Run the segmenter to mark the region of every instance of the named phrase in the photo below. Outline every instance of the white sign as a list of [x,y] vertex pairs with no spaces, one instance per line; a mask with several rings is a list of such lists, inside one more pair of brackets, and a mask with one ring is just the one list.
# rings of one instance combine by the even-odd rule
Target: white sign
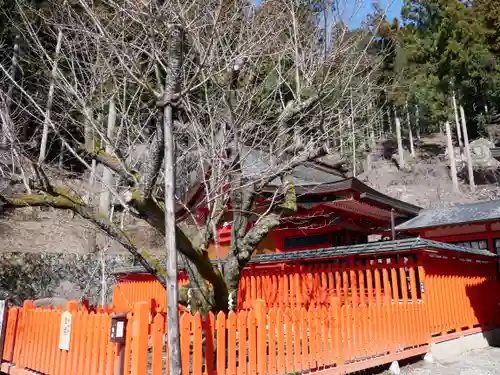
[[70,312],[67,311],[62,313],[61,318],[60,330],[59,343],[59,349],[69,351],[70,346],[70,342],[72,322],[72,316]]
[[116,326],[116,337],[119,338],[125,337],[124,336],[124,322],[122,321],[117,321]]
[[5,314],[5,300],[1,300],[0,303],[0,335],[3,331],[2,332],[3,327]]

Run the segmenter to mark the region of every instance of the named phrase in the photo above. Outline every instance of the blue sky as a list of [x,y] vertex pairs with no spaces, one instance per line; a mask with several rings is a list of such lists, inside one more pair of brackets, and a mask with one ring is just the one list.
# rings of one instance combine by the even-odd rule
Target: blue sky
[[[347,12],[354,15],[349,23],[351,27],[355,27],[360,26],[366,15],[370,13],[373,9],[372,4],[374,0],[362,0],[362,4],[358,1],[351,0],[350,3],[352,4],[357,3],[357,7],[358,8],[354,9],[354,4]],[[396,17],[400,18],[400,14],[403,3],[403,0],[378,0],[379,5],[387,10],[387,19],[391,20]]]
[[[387,18],[390,22],[395,17],[400,17],[401,8],[403,4],[403,0],[344,0],[343,4],[347,4],[344,12],[346,19],[345,20],[352,28],[360,26],[363,21],[369,13],[373,11],[373,5],[374,1],[378,2],[383,9],[386,9],[387,13]],[[256,4],[260,4],[262,0],[254,0]]]

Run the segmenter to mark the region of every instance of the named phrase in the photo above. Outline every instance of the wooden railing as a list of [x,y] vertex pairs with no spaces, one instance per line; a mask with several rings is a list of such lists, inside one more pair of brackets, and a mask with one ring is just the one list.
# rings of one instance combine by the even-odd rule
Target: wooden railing
[[303,307],[307,309],[311,307],[328,307],[332,304],[359,304],[376,302],[377,296],[381,299],[391,299],[395,301],[405,298],[419,300],[421,296],[417,285],[420,279],[420,275],[423,271],[416,261],[416,257],[400,257],[388,257],[361,260],[347,259],[333,261],[326,264],[300,264],[280,270],[253,269],[245,270],[240,284],[238,298],[238,305],[240,309],[251,309],[257,299],[264,299],[268,307],[282,308],[293,307],[291,308]]
[[[147,301],[152,301],[152,308],[156,311],[166,311],[166,304],[165,289],[156,279],[151,281],[128,281],[119,283],[114,287],[112,304],[114,312],[123,313],[132,311],[133,307],[136,302]],[[188,278],[183,276],[178,278],[179,286],[182,286],[188,283]]]
[[[331,261],[327,264],[300,264],[282,269],[278,267],[267,269],[245,269],[239,286],[238,297],[238,310],[247,310],[253,308],[256,300],[265,300],[268,308],[293,308],[328,307],[332,304],[356,304],[367,303],[371,300],[375,301],[377,295],[384,299],[402,300],[404,293],[410,300],[422,298],[418,287],[423,270],[413,255],[409,257],[389,257],[361,260],[348,259]],[[156,311],[165,311],[165,290],[157,280],[146,281],[122,282],[115,286],[113,297],[113,307],[115,311],[127,312],[132,310],[134,303],[151,300]],[[184,277],[179,277],[179,286],[184,285],[189,281]],[[411,279],[414,283],[412,290]]]
[[[207,374],[227,375],[236,374],[267,374],[274,375],[295,373],[303,371],[317,371],[333,367],[345,369],[354,361],[357,368],[370,367],[369,361],[383,357],[386,361],[403,357],[401,353],[405,352],[409,355],[425,353],[429,337],[428,327],[422,304],[373,305],[345,306],[334,308],[287,309],[272,308],[266,312],[264,301],[257,301],[256,308],[247,312],[210,314],[204,318],[199,315],[184,314],[181,318],[181,334],[182,374],[202,375]],[[133,354],[139,358],[136,363],[139,367],[126,368],[126,374],[145,374],[160,375],[166,356],[163,342],[165,317],[158,313],[153,319],[150,338],[146,329],[140,331],[141,335],[131,337],[129,347],[138,348]],[[144,320],[140,325],[147,326],[148,310],[146,304],[137,307],[136,314]]]
[[[227,314],[201,316],[181,313],[181,339],[182,375],[281,375],[305,371],[313,372],[329,368],[329,374],[356,371],[425,353],[429,343],[455,335],[461,335],[498,326],[500,293],[495,262],[465,257],[461,259],[429,254],[417,258],[406,257],[393,263],[386,259],[351,263],[353,267],[347,268],[341,263],[337,266],[313,269],[297,284],[303,289],[311,279],[330,294],[330,303],[320,303],[312,297],[307,307],[302,293],[300,303],[290,292],[288,300],[268,291],[259,297],[276,298],[272,303],[256,298],[249,308]],[[79,374],[120,375],[118,369],[122,366],[126,375],[160,375],[166,372],[168,362],[165,341],[165,313],[161,308],[152,310],[150,301],[135,303],[126,323],[126,338],[123,348],[110,342],[111,314],[99,308],[96,313],[78,309],[74,301],[67,305],[73,320],[68,351],[59,349],[58,342],[62,310],[36,309],[27,301],[22,308],[12,307],[8,313],[2,370],[10,364],[20,369],[28,369],[44,374]],[[275,277],[278,286],[286,286],[285,278]]]
[[426,306],[428,311],[430,330],[433,336],[444,336],[454,332],[459,332],[476,328],[494,327],[499,324],[500,312],[499,306],[500,298],[500,285],[497,275],[497,270],[495,262],[469,258],[458,259],[446,256],[429,255],[422,257],[425,273]]
[[79,311],[77,302],[69,302],[66,310],[70,312],[72,317],[70,347],[68,351],[59,349],[59,343],[62,309],[57,310],[42,308],[34,308],[31,302],[27,301],[22,308],[14,307],[9,309],[4,347],[3,360],[8,363],[15,364],[16,368],[29,370],[45,374],[65,375],[70,374],[113,374],[117,365],[117,345],[110,343],[110,330],[111,316],[101,308],[96,312],[89,312],[85,307]]

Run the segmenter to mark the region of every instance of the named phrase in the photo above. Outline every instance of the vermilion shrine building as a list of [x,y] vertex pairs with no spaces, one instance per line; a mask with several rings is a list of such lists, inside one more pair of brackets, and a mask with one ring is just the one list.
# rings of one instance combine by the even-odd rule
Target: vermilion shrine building
[[469,247],[476,249],[484,249],[500,255],[500,200],[493,200],[469,204],[458,205],[442,208],[422,211],[418,216],[403,223],[396,227],[399,236],[405,236],[418,237]]
[[[418,207],[387,196],[369,187],[355,178],[345,178],[338,170],[327,163],[318,162],[296,168],[293,172],[293,180],[297,196],[298,209],[295,214],[283,218],[281,225],[264,239],[257,248],[254,255],[256,260],[250,263],[244,273],[244,280],[258,273],[270,274],[284,271],[298,274],[302,265],[287,258],[286,253],[294,254],[307,251],[308,263],[314,262],[314,250],[335,248],[341,246],[351,246],[367,244],[369,236],[391,229],[391,225],[402,223],[414,217],[422,210]],[[120,304],[117,299],[124,301],[138,282],[152,282],[152,276],[148,274],[140,267],[116,270],[120,293],[115,292],[114,305]],[[229,213],[217,230],[221,261],[225,258],[230,244],[231,218]],[[247,174],[263,174],[268,167],[256,153],[245,159],[245,170]],[[256,204],[266,207],[265,201],[271,198],[279,185],[280,181],[271,181]],[[202,201],[203,188],[199,186],[195,192],[191,194],[193,200]],[[202,224],[207,211],[202,207],[197,210],[195,217]],[[271,262],[258,260],[260,255],[275,254],[279,257]],[[211,244],[208,250],[211,259],[216,259],[216,244]],[[161,287],[155,283],[150,292],[143,293],[162,294]],[[180,284],[188,281],[181,270],[179,277]],[[280,261],[279,253],[286,258]],[[132,288],[128,293],[127,288]]]
[[[297,194],[298,212],[282,219],[281,225],[259,244],[251,261],[245,269],[240,285],[238,307],[249,308],[256,299],[262,298],[271,304],[328,304],[332,298],[371,298],[366,294],[376,283],[374,275],[368,286],[367,271],[389,267],[406,269],[425,264],[426,257],[435,254],[451,252],[461,257],[470,255],[468,248],[477,249],[477,256],[486,256],[485,248],[494,251],[500,247],[500,201],[487,202],[425,211],[418,207],[387,196],[369,187],[355,178],[345,178],[334,168],[324,163],[313,163],[294,169],[293,180]],[[113,304],[116,308],[125,310],[136,300],[155,299],[161,308],[164,303],[164,288],[140,267],[133,267],[115,271],[119,283],[115,290]],[[230,244],[231,218],[229,213],[217,230],[221,262],[225,259]],[[251,161],[246,160],[246,170],[248,174],[262,174],[268,166],[254,155]],[[398,236],[408,240],[369,242],[369,236],[390,233],[393,225]],[[386,280],[379,280],[383,286],[381,294],[398,284],[400,290],[405,282],[396,280],[394,275],[388,274]],[[264,207],[266,199],[270,199],[279,185],[279,180],[269,184],[258,202]],[[202,224],[207,211],[202,207],[196,211],[196,219]],[[203,188],[199,186],[192,196],[198,202],[202,201]],[[210,258],[216,260],[216,249],[213,243],[208,250]],[[187,283],[187,278],[181,268],[179,272],[179,284]],[[364,278],[366,290],[356,290],[356,284]],[[345,280],[332,280],[348,271],[352,274]],[[352,273],[361,272],[353,280]],[[276,290],[281,290],[284,296],[277,295]],[[450,247],[442,242],[454,243]]]

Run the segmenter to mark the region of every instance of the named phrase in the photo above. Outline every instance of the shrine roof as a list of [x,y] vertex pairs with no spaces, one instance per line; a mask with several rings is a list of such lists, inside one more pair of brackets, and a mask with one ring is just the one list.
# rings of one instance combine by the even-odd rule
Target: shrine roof
[[405,253],[417,250],[440,250],[448,252],[460,253],[476,255],[487,257],[496,257],[498,256],[486,250],[476,249],[419,238],[406,239],[391,241],[382,241],[363,244],[351,245],[312,250],[302,251],[287,252],[272,254],[262,254],[254,256],[251,260],[249,264],[257,264],[279,262],[284,262],[325,259],[330,258],[352,256],[383,255],[394,253]]
[[[332,247],[320,249],[285,252],[279,253],[254,255],[248,265],[254,265],[275,263],[290,262],[323,260],[353,256],[372,256],[410,253],[415,251],[438,250],[452,254],[466,254],[489,258],[499,258],[499,256],[487,250],[476,249],[420,238],[401,239],[403,240],[371,242],[372,243]],[[143,266],[133,266],[115,270],[114,274],[119,275],[139,273],[145,273]],[[179,269],[184,269],[184,264],[179,256]],[[165,266],[165,262],[161,261],[162,266]]]
[[[315,194],[334,194],[337,192],[350,191],[359,194],[359,201],[367,203],[382,208],[389,209],[393,209],[402,216],[409,218],[418,215],[422,208],[386,195],[372,188],[355,178],[351,177],[330,183],[311,185],[300,185],[295,187],[297,196]],[[274,191],[272,188],[268,188],[269,192]]]
[[405,222],[395,228],[399,231],[406,231],[427,228],[462,224],[500,220],[500,200],[491,200],[468,204],[456,205],[448,207],[424,210],[416,217]]
[[[310,162],[296,167],[291,171],[293,184],[297,186],[316,185],[335,182],[345,179],[341,166],[344,161],[338,156],[328,155],[328,160],[322,158],[316,162]],[[241,163],[243,173],[246,177],[259,179],[274,175],[278,172],[274,169],[272,157],[268,153],[246,147],[244,147],[241,156]],[[275,188],[281,186],[281,182],[279,178],[275,178],[269,182],[268,186]]]

